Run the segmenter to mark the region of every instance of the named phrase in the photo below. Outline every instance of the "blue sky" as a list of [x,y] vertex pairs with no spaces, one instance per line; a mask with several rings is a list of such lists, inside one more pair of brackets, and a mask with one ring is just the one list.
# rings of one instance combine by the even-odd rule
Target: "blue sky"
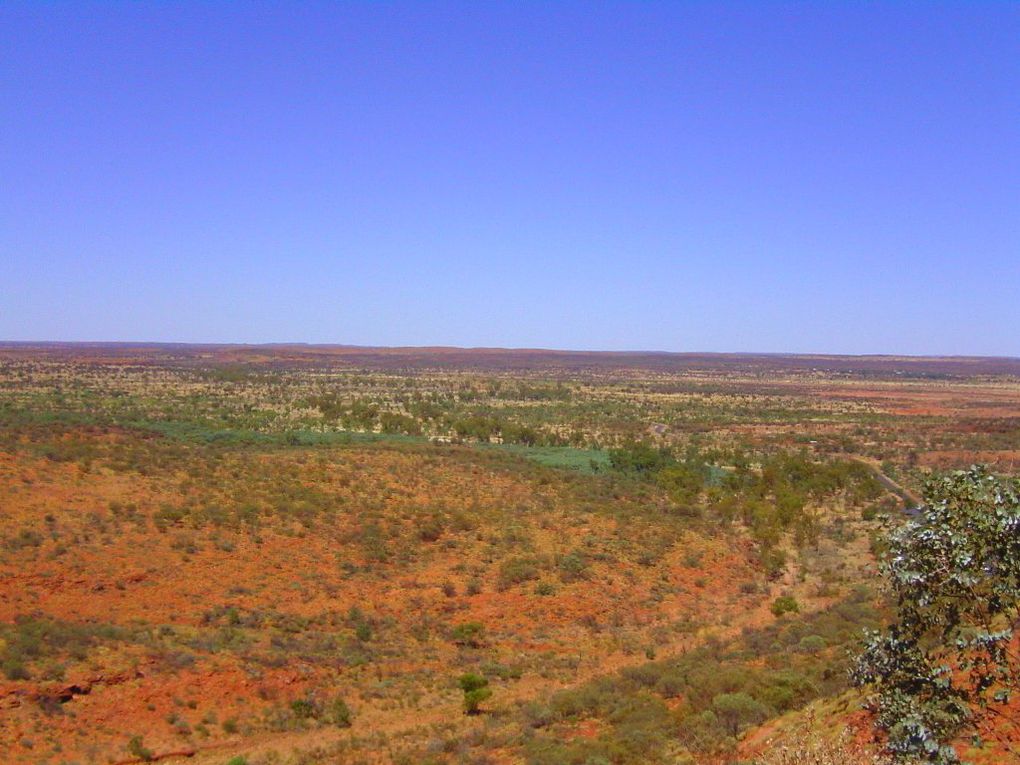
[[1016,3],[212,3],[6,3],[0,10],[0,339],[305,342],[666,350],[1020,355],[1020,4]]

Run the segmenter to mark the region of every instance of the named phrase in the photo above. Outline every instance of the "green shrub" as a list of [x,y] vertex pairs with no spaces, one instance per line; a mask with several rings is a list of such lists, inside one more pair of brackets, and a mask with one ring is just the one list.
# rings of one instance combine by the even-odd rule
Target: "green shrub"
[[539,578],[539,562],[533,558],[512,558],[503,562],[499,571],[499,585],[501,589],[507,589],[512,586]]
[[131,737],[127,745],[128,752],[134,757],[147,762],[153,760],[155,756],[154,752],[144,746],[142,737],[138,735]]
[[451,630],[450,637],[451,641],[457,645],[475,648],[481,647],[484,635],[484,627],[481,623],[475,622],[468,622],[457,625]]
[[774,616],[779,617],[787,613],[799,613],[799,605],[793,596],[780,596],[774,601],[770,607],[771,612]]
[[352,712],[342,697],[336,697],[329,705],[327,711],[327,715],[329,722],[338,727],[345,728],[352,726]]
[[372,637],[372,626],[366,621],[359,621],[355,627],[355,636],[361,643],[368,642]]
[[13,658],[7,658],[1,663],[0,668],[8,679],[14,681],[31,679],[31,675],[26,667],[19,659]]
[[825,639],[819,635],[809,635],[804,637],[799,641],[798,646],[799,650],[808,653],[817,653],[823,650],[827,647],[827,643]]
[[433,514],[422,521],[418,529],[418,535],[421,540],[427,542],[436,542],[441,538],[445,528],[445,522],[441,515],[437,514]]
[[556,564],[561,580],[565,582],[572,582],[581,580],[587,577],[587,571],[588,565],[584,553],[576,550],[561,556],[557,559]]
[[557,588],[550,582],[539,582],[534,589],[535,594],[539,596],[549,596],[554,594]]

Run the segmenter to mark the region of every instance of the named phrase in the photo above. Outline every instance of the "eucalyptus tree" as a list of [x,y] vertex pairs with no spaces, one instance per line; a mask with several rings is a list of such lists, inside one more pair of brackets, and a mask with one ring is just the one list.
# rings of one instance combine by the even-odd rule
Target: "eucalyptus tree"
[[870,686],[878,725],[888,733],[888,749],[900,760],[945,764],[959,762],[951,742],[964,733],[982,731],[1008,747],[1020,740],[1020,718],[1010,699],[1020,688],[1020,659],[1017,630],[1020,625],[1020,480],[999,478],[977,467],[931,479],[925,489],[926,503],[917,516],[891,533],[882,568],[895,606],[895,619],[885,630],[869,634],[852,672],[856,684]]

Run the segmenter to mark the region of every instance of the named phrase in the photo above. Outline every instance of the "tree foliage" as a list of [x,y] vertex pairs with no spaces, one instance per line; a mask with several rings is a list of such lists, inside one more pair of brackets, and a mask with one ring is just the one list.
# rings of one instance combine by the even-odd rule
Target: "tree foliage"
[[878,725],[887,731],[889,750],[900,759],[945,764],[959,761],[950,741],[982,720],[996,718],[993,729],[1015,739],[1018,721],[1009,719],[1008,699],[1020,686],[1020,663],[1015,632],[1020,621],[1020,481],[996,478],[980,467],[930,480],[925,492],[926,505],[920,515],[892,533],[883,569],[896,606],[895,621],[883,631],[871,633],[852,673],[856,684],[872,686]]
[[609,451],[610,466],[615,470],[636,475],[654,475],[665,468],[676,465],[676,461],[668,449],[661,447],[657,447],[645,442],[633,442]]
[[729,732],[731,736],[736,737],[740,730],[746,727],[759,724],[769,716],[769,710],[765,705],[743,691],[735,693],[722,693],[715,696],[712,701],[712,709],[718,719]]
[[474,673],[466,673],[459,678],[458,683],[464,694],[463,703],[466,715],[474,715],[480,713],[480,704],[492,696],[492,692],[488,685],[488,680],[484,677]]
[[787,595],[783,595],[775,599],[769,609],[774,616],[779,617],[787,613],[798,613],[800,609],[797,600],[791,596]]

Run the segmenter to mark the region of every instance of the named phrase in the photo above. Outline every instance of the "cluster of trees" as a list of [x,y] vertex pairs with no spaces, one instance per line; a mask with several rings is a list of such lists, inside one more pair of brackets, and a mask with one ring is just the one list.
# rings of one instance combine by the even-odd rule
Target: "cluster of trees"
[[380,414],[380,407],[375,403],[359,399],[347,400],[334,392],[312,397],[308,402],[309,406],[316,408],[320,411],[324,419],[331,422],[339,422],[346,428],[367,430],[374,429],[378,423]]
[[[407,413],[388,410],[373,402],[361,399],[347,400],[335,393],[311,397],[307,404],[319,410],[326,421],[337,423],[348,430],[375,431],[392,434],[421,435],[428,426],[431,430],[444,432],[457,438],[486,443],[494,441],[531,446],[562,446],[568,444],[568,440],[549,430],[533,427],[492,415],[481,414],[455,415],[450,411],[451,401],[444,405],[435,401],[420,399],[406,401],[403,405]],[[559,394],[548,393],[552,398]]]
[[451,430],[458,438],[474,440],[482,442],[490,442],[496,437],[506,443],[518,443],[528,445],[535,445],[544,440],[544,434],[532,428],[504,421],[495,417],[478,415],[473,415],[451,421]]
[[635,442],[610,451],[610,468],[621,474],[655,482],[667,492],[672,500],[692,514],[708,513],[725,523],[739,522],[748,528],[759,547],[763,564],[771,575],[779,575],[786,563],[780,544],[785,534],[792,533],[798,546],[816,544],[820,531],[820,521],[817,508],[825,501],[841,494],[849,504],[871,503],[883,495],[883,489],[867,466],[852,460],[814,461],[805,452],[762,457],[756,465],[744,455],[738,455],[726,469],[711,465],[701,454],[692,450],[680,460],[668,449],[641,442]]
[[795,545],[801,547],[817,544],[821,529],[820,506],[840,495],[848,505],[860,505],[877,500],[883,495],[883,489],[867,466],[852,460],[836,460],[816,462],[803,453],[776,455],[762,459],[758,470],[741,466],[726,475],[720,491],[709,499],[714,513],[723,520],[740,522],[749,529],[759,547],[762,561],[770,575],[778,575],[785,566],[785,556],[780,545],[785,534],[792,534]]
[[571,389],[562,383],[552,384],[530,383],[518,381],[512,381],[495,380],[480,388],[467,384],[463,385],[456,395],[460,402],[470,402],[485,399],[494,399],[528,401],[566,401],[571,399],[572,395]]

